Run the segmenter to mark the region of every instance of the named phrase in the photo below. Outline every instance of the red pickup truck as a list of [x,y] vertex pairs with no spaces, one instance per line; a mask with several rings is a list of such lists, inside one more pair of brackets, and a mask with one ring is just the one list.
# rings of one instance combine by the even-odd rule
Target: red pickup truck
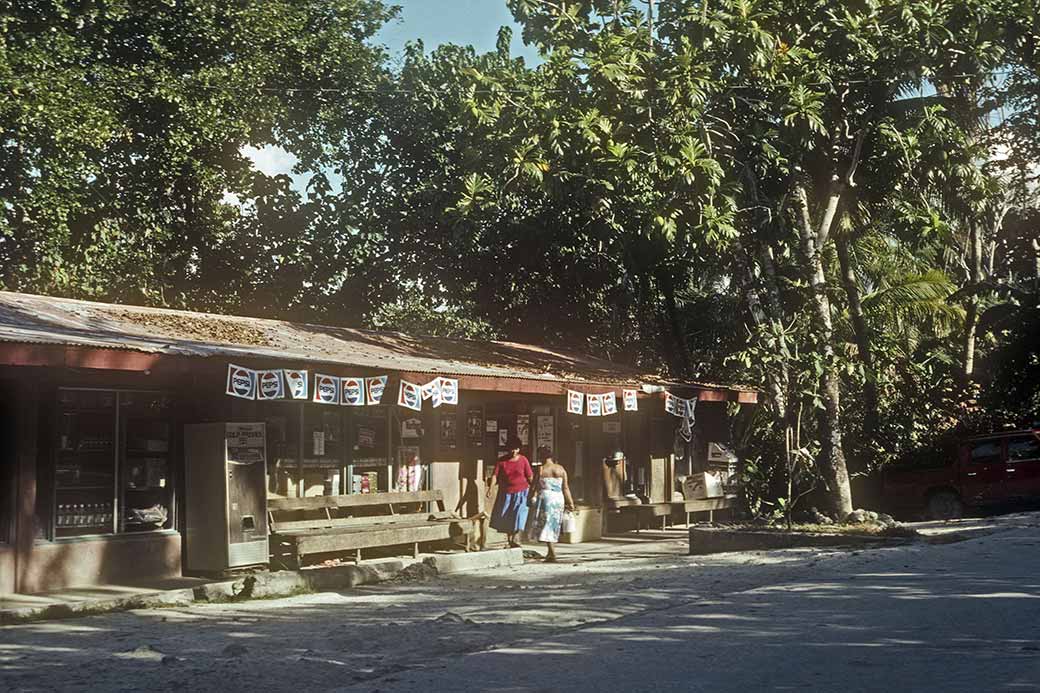
[[924,463],[891,466],[882,472],[882,503],[894,514],[925,514],[934,519],[950,519],[960,517],[967,506],[976,507],[1030,499],[1040,500],[1040,427],[971,437],[961,441],[948,453]]

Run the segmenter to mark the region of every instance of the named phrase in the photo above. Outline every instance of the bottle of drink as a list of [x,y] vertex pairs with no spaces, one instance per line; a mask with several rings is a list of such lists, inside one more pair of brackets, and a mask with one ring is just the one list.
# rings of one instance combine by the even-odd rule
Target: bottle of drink
[[56,527],[63,527],[65,522],[66,516],[65,505],[60,503],[57,507],[56,522]]

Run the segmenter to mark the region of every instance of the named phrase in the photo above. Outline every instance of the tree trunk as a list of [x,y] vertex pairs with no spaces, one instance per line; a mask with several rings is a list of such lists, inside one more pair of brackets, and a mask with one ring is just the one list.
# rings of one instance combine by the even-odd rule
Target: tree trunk
[[[757,288],[752,259],[738,237],[733,241],[736,261],[744,277],[744,294],[751,317],[756,326],[762,326],[770,320],[765,311]],[[786,365],[784,365],[779,376],[771,373],[768,377],[769,392],[768,396],[774,409],[781,420],[786,419],[786,397],[788,377]]]
[[878,422],[878,395],[877,382],[870,337],[863,312],[858,282],[853,268],[849,251],[848,239],[839,235],[834,238],[840,267],[843,286],[847,299],[857,349],[866,374],[863,393],[864,403],[863,437],[871,442],[876,434]]
[[671,361],[679,376],[689,376],[691,368],[686,338],[681,326],[673,279],[666,270],[656,270],[655,275],[659,289],[662,295],[665,310],[664,314],[666,333],[670,335],[673,346]]
[[[979,302],[977,292],[973,292],[969,297],[966,312],[963,340],[963,374],[965,381],[970,382],[974,377],[975,345]],[[968,250],[969,258],[969,281],[972,286],[977,286],[982,280],[982,239],[979,225],[972,222],[969,226]]]
[[833,185],[819,229],[814,231],[810,217],[807,194],[803,183],[795,184],[794,195],[799,214],[798,230],[805,271],[811,286],[810,298],[817,328],[820,354],[823,358],[823,373],[820,380],[820,395],[825,407],[819,416],[821,444],[822,448],[819,463],[829,495],[832,510],[840,521],[853,510],[849,478],[842,443],[840,396],[840,381],[837,373],[833,345],[833,328],[822,255],[826,240],[834,221],[842,187],[837,184]]

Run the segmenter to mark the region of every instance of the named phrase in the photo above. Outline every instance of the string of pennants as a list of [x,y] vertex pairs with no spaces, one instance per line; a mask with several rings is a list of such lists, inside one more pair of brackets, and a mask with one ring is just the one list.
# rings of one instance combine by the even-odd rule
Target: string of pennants
[[679,435],[687,442],[692,441],[692,428],[695,422],[695,413],[698,400],[696,398],[684,399],[665,392],[665,411],[677,417],[682,418],[682,422],[679,428]]
[[[386,375],[371,377],[344,377],[315,373],[313,390],[309,389],[310,379],[308,371],[287,369],[255,370],[228,363],[226,395],[253,400],[310,400],[317,403],[348,406],[373,406],[381,403],[389,379]],[[458,380],[449,378],[439,377],[424,385],[414,384],[401,380],[397,405],[418,411],[422,409],[422,401],[430,399],[434,407],[458,404]]]
[[[618,413],[617,395],[614,391],[597,394],[587,394],[580,392],[567,390],[567,409],[568,413],[580,415],[584,414],[591,417],[609,416]],[[637,391],[625,389],[622,395],[623,411],[638,411]]]

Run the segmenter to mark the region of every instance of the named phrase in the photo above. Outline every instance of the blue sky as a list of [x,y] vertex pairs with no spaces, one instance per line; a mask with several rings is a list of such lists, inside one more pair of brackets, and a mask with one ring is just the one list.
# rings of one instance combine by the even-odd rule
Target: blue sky
[[[401,9],[398,19],[385,26],[375,40],[387,46],[391,53],[393,62],[401,53],[406,43],[419,37],[423,42],[428,52],[443,43],[473,45],[480,53],[494,50],[499,28],[505,24],[514,27],[512,54],[525,57],[529,61],[538,61],[535,49],[524,46],[520,38],[520,31],[506,5],[506,0],[388,0],[390,4],[398,5]],[[268,175],[290,173],[297,160],[294,156],[279,147],[268,146],[261,149],[246,147],[242,152],[250,158],[257,169]],[[303,191],[309,175],[292,175],[295,189]],[[226,201],[238,203],[238,199],[230,195]]]

